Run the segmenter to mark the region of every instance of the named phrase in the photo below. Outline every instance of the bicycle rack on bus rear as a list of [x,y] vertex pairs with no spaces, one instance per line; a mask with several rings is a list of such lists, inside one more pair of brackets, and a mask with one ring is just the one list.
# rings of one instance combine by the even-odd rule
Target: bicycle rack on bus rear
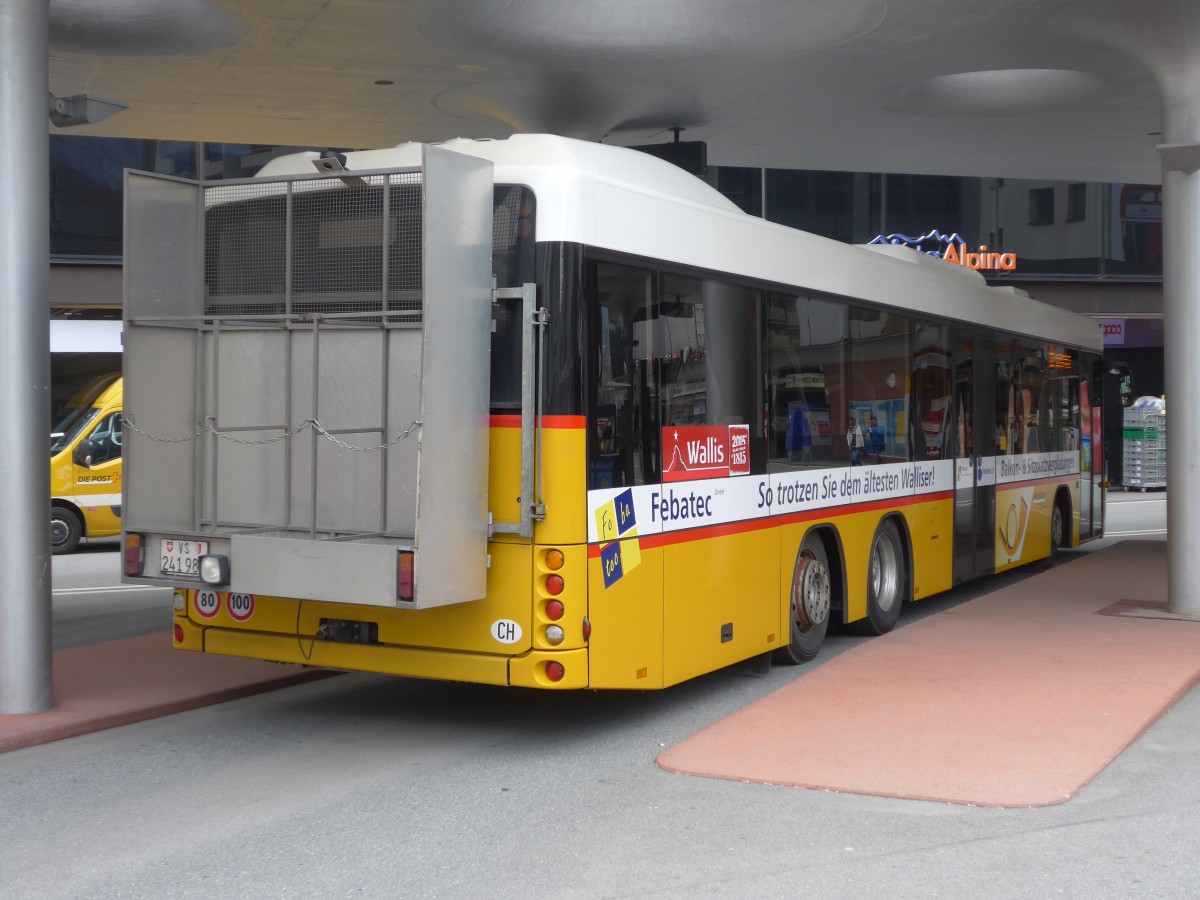
[[[134,173],[127,174],[125,341],[127,440],[125,502],[126,531],[197,536],[230,547],[230,590],[311,599],[419,607],[476,600],[485,594],[489,516],[487,507],[492,198],[492,163],[427,145],[419,169],[208,183]],[[397,599],[397,556],[414,553],[412,599]]]

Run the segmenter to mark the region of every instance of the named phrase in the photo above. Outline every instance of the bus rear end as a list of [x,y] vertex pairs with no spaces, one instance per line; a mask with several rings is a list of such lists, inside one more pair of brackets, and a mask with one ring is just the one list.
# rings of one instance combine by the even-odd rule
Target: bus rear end
[[333,668],[498,684],[577,688],[587,685],[586,552],[581,534],[582,473],[539,471],[535,459],[583,459],[582,417],[543,415],[533,381],[546,314],[529,279],[533,258],[533,196],[527,189],[494,185],[490,162],[426,145],[404,170],[348,174],[339,161],[313,157],[314,174],[213,185],[130,173],[127,186],[126,413],[128,435],[123,580],[174,586],[173,643],[181,649]]

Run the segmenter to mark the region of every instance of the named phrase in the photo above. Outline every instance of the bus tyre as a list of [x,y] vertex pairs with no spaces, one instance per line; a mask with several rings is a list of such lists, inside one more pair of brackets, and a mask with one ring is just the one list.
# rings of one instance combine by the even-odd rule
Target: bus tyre
[[1067,516],[1064,503],[1057,497],[1052,509],[1050,528],[1049,564],[1053,565],[1057,560],[1059,549],[1066,545],[1067,524]]
[[811,534],[805,538],[798,553],[792,579],[789,606],[789,642],[773,654],[776,662],[793,665],[804,663],[816,656],[824,640],[828,627],[831,602],[831,583],[828,561],[822,541],[818,536]]
[[51,550],[54,555],[72,553],[78,545],[82,536],[82,524],[78,516],[70,510],[62,507],[51,507],[50,528]]
[[905,557],[898,530],[890,519],[879,524],[872,542],[867,575],[867,618],[856,625],[855,631],[870,635],[882,635],[892,630],[899,619],[907,592],[907,583]]

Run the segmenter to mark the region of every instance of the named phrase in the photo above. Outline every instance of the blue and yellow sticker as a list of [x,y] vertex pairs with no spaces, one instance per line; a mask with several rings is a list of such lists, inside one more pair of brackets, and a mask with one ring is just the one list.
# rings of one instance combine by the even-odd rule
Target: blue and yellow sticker
[[602,545],[600,555],[605,588],[610,587],[641,563],[640,546],[637,531],[632,489],[628,489],[596,510],[597,529]]

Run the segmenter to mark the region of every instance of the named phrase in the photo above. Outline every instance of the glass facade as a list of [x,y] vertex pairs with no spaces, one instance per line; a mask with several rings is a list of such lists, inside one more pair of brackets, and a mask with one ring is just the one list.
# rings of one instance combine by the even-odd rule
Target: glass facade
[[879,233],[879,176],[837,172],[769,169],[765,175],[766,199],[766,218],[784,225],[849,243],[864,243]]
[[50,135],[50,190],[51,256],[56,257],[121,257],[123,171],[128,168],[188,176],[194,172],[194,152],[192,143]]
[[225,179],[250,177],[270,159],[302,148],[105,138],[55,134],[50,136],[50,185],[51,257],[60,260],[105,260],[118,263],[122,255],[123,170],[132,169],[190,178]]
[[715,186],[747,213],[847,243],[867,243],[880,236],[902,242],[931,234],[958,235],[969,250],[1014,255],[1016,263],[1011,271],[987,271],[991,280],[1082,281],[1160,281],[1162,276],[1161,187],[1153,185],[1037,181],[1012,179],[715,167]]

